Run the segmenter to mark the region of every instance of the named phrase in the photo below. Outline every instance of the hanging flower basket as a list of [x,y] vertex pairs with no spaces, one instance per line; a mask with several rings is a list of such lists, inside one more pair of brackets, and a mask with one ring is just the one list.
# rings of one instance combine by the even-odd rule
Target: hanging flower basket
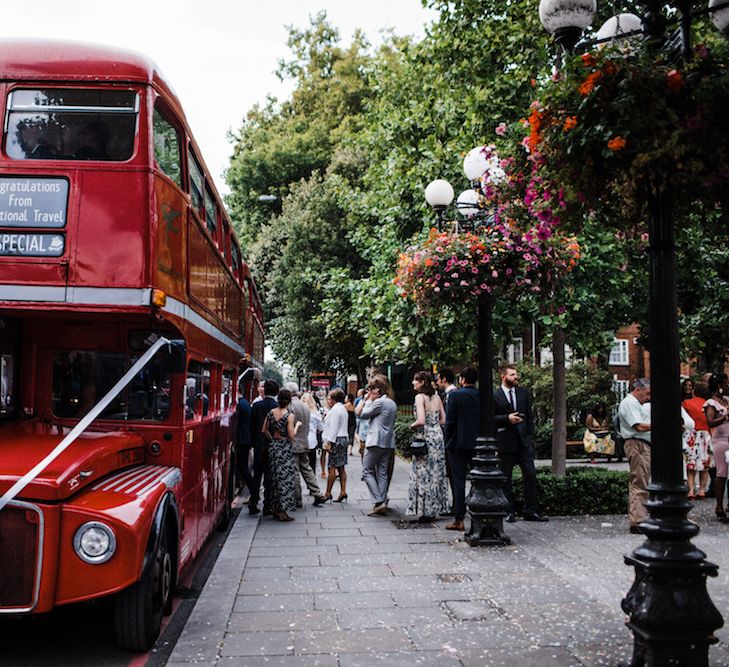
[[533,105],[530,116],[524,123],[527,133],[523,143],[543,180],[559,183],[568,202],[596,204],[600,202],[614,209],[620,206],[635,213],[647,189],[670,189],[683,204],[698,200],[721,201],[727,199],[729,188],[729,137],[723,123],[729,104],[729,61],[726,44],[718,45],[713,53],[703,46],[696,47],[694,58],[683,67],[656,58],[643,43],[629,51],[613,48],[569,58]]
[[476,233],[437,232],[433,229],[425,242],[411,246],[399,256],[397,271],[394,282],[403,296],[413,299],[423,306],[448,302],[497,292],[501,295],[541,291],[562,272],[571,270],[579,257],[579,246],[574,238],[541,238],[536,228],[524,233],[499,225],[483,227]]

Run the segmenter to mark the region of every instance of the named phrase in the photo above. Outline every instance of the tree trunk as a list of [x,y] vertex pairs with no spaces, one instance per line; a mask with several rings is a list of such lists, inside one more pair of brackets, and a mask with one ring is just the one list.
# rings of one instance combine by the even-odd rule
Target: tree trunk
[[553,361],[553,422],[552,445],[552,473],[556,476],[564,476],[566,472],[566,443],[567,431],[565,363],[565,338],[563,330],[559,329],[554,332],[552,345]]

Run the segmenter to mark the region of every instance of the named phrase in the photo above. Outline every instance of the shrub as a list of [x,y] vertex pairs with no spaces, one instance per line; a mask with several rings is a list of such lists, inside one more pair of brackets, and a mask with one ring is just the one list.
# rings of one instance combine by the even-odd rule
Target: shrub
[[[537,468],[537,499],[540,511],[545,514],[558,516],[575,515],[624,514],[627,509],[629,472],[619,471],[582,466],[568,468],[565,477],[554,477],[548,467]],[[517,467],[514,472],[514,492],[517,509],[521,509],[523,502],[523,488],[521,472]]]
[[401,456],[408,448],[412,439],[413,431],[409,428],[409,424],[413,422],[413,417],[411,416],[398,414],[394,427],[396,442],[396,453]]

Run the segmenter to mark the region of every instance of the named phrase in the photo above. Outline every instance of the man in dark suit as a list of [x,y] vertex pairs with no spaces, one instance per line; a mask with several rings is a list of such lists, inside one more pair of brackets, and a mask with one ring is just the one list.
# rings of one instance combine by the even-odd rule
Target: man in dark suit
[[534,464],[534,447],[533,443],[534,427],[531,398],[527,390],[519,385],[518,373],[514,365],[507,365],[500,368],[501,386],[494,391],[494,407],[497,430],[497,444],[501,461],[501,468],[507,479],[507,495],[510,505],[510,511],[506,518],[506,522],[514,522],[516,518],[512,482],[513,467],[518,464],[522,472],[524,488],[524,499],[523,516],[526,521],[547,521],[548,519],[538,514],[536,502],[536,472]]
[[238,478],[239,483],[241,487],[245,482],[250,494],[253,487],[253,477],[249,465],[249,456],[251,448],[251,428],[250,424],[251,410],[251,406],[247,399],[243,396],[244,388],[244,384],[241,380],[239,384],[239,397],[236,409],[237,420],[236,441],[236,459]]
[[251,431],[251,440],[254,450],[254,466],[253,483],[249,503],[249,514],[259,514],[258,504],[260,496],[260,488],[262,477],[264,482],[264,515],[268,513],[271,499],[269,474],[267,473],[268,447],[263,438],[262,427],[268,413],[278,405],[275,398],[278,394],[279,390],[278,384],[273,380],[264,380],[264,396],[262,400],[253,403],[251,407],[250,425]]
[[450,393],[446,412],[445,439],[446,454],[450,465],[454,503],[455,521],[445,527],[449,530],[464,531],[464,520],[466,512],[465,499],[466,477],[469,471],[479,432],[479,393],[475,386],[478,376],[476,369],[466,366],[459,375],[460,389]]

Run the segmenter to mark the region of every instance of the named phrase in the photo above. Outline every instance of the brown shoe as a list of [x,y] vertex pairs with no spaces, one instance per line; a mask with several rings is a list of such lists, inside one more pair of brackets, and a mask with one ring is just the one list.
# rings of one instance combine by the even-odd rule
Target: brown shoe
[[465,530],[464,523],[462,520],[457,520],[452,523],[445,526],[446,531],[447,530],[459,531],[463,531]]

